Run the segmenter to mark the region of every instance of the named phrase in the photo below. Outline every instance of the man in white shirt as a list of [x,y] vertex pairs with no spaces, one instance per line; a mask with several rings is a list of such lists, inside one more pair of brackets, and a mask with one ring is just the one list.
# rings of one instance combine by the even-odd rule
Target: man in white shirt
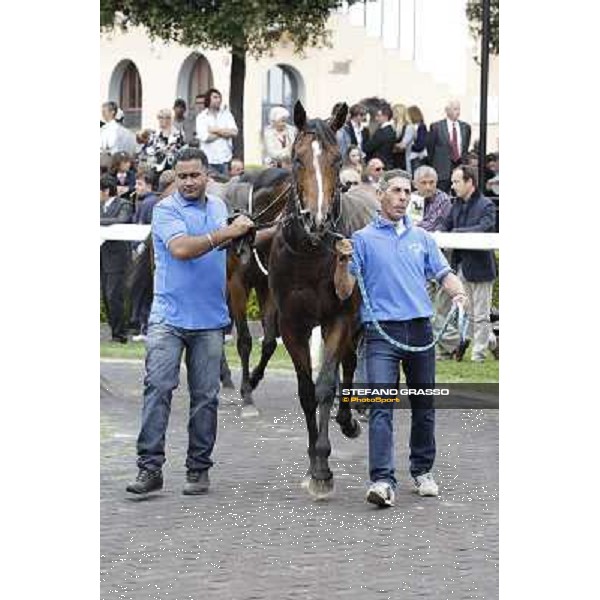
[[116,118],[118,107],[115,102],[110,101],[102,104],[102,117],[105,122],[100,131],[100,150],[112,154],[123,152],[131,156],[135,156],[137,146],[134,134],[117,122]]
[[222,96],[218,90],[211,88],[206,95],[206,107],[196,118],[196,130],[197,136],[200,141],[200,146],[207,156],[210,168],[224,175],[228,175],[229,164],[232,158],[232,139],[237,136],[238,130],[233,116],[228,108],[221,108]]

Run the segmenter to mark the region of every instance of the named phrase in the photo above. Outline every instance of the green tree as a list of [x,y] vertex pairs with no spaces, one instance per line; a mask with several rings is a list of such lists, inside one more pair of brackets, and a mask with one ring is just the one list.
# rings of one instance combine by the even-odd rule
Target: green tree
[[[331,10],[341,7],[341,0],[100,0],[101,30],[106,31],[117,27],[124,30],[131,26],[144,26],[151,37],[188,46],[200,46],[215,49],[229,49],[232,57],[231,66],[229,105],[239,127],[239,133],[235,142],[235,155],[244,158],[243,126],[244,122],[243,105],[247,55],[259,57],[274,47],[283,37],[292,42],[297,53],[307,47],[329,45],[330,33],[325,27]],[[349,4],[358,1],[350,0]]]
[[[466,12],[470,27],[471,32],[475,38],[480,39],[482,34],[482,19],[483,9],[481,0],[468,0],[466,8]],[[499,55],[499,0],[490,0],[490,52],[495,55]]]

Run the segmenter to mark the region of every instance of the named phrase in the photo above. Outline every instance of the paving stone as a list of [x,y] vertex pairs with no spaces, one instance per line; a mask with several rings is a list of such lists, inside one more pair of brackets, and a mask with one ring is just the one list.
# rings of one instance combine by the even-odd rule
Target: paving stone
[[101,599],[205,599],[209,600],[332,599],[494,599],[498,597],[498,412],[494,410],[438,410],[436,416],[437,456],[435,473],[440,489],[439,498],[421,498],[410,492],[408,473],[409,411],[395,411],[397,476],[400,485],[394,507],[384,511],[363,502],[367,475],[367,423],[363,423],[363,434],[353,441],[343,437],[334,421],[331,427],[332,452],[330,464],[335,476],[335,494],[327,502],[315,502],[299,485],[307,469],[305,420],[296,396],[295,378],[270,372],[254,396],[261,415],[259,419],[243,420],[239,414],[239,397],[224,393],[220,402],[218,435],[211,478],[211,493],[193,498],[181,494],[185,473],[188,399],[184,376],[181,387],[174,395],[168,435],[164,490],[146,500],[129,499],[124,486],[136,475],[135,444],[140,420],[143,364],[101,362]]

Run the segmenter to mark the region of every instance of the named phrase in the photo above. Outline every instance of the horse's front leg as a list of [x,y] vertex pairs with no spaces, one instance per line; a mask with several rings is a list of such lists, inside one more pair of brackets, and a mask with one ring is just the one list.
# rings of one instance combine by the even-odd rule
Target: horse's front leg
[[315,448],[318,432],[316,416],[316,407],[315,388],[312,377],[309,343],[309,331],[303,331],[299,330],[293,319],[287,320],[280,318],[279,327],[284,344],[294,365],[297,378],[299,399],[305,416],[308,434],[308,446],[309,468],[302,484],[303,487],[308,487],[315,470],[315,463],[316,453]]
[[348,342],[348,321],[347,317],[338,318],[331,326],[324,328],[325,338],[324,359],[316,384],[316,400],[319,408],[318,435],[315,449],[316,453],[315,468],[310,488],[311,493],[318,498],[325,498],[333,492],[333,474],[329,467],[328,461],[331,451],[331,446],[329,438],[329,423],[331,411],[335,394],[336,376],[344,344]]

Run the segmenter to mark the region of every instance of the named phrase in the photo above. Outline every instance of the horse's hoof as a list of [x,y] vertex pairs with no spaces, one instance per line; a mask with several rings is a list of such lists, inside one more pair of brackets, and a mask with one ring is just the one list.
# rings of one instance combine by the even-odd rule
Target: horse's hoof
[[244,419],[256,418],[260,417],[260,413],[254,404],[245,404],[241,406],[240,417]]
[[323,480],[312,478],[310,479],[308,487],[309,492],[314,499],[318,501],[322,500],[326,500],[333,494],[334,488],[334,484],[333,477],[325,480]]
[[351,421],[344,424],[340,426],[342,432],[347,438],[353,439],[359,437],[361,432],[361,428],[360,424],[358,420],[352,417]]
[[301,489],[308,491],[310,486],[311,477],[310,475],[306,475],[302,480],[300,485]]

